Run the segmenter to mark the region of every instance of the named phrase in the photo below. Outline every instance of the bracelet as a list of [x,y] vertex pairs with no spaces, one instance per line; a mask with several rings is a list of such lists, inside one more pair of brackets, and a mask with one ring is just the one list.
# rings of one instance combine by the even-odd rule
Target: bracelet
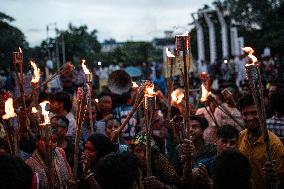
[[90,172],[84,179],[86,180],[93,175],[95,174],[92,172]]

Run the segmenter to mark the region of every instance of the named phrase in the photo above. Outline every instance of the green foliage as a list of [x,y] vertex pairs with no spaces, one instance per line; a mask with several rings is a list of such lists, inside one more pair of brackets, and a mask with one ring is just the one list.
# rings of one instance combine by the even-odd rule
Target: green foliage
[[272,48],[272,53],[281,55],[283,56],[284,54],[281,48],[284,43],[284,16],[284,0],[258,0],[257,2],[254,0],[226,0],[221,3],[219,2],[220,5],[229,9],[230,11],[230,17],[235,19],[240,29],[240,34],[244,36],[246,44],[255,47],[257,52],[262,53],[263,48],[268,47]]
[[133,42],[128,41],[128,42],[122,44],[116,48],[112,51],[107,53],[103,52],[98,55],[98,60],[102,61],[104,65],[115,64],[122,64],[123,66],[136,65],[142,65],[143,62],[162,62],[162,50],[156,48],[149,42]]
[[10,67],[12,64],[12,52],[17,51],[20,46],[23,50],[28,49],[28,44],[25,40],[25,37],[23,33],[17,28],[13,26],[11,26],[9,22],[14,21],[14,18],[10,17],[5,14],[0,12],[0,65],[4,67]]
[[[76,27],[71,24],[69,24],[68,30],[64,31],[61,32],[59,37],[57,38],[61,39],[63,34],[65,44],[66,54],[66,59],[72,61],[76,64],[78,64],[80,60],[84,58],[85,59],[89,62],[94,62],[95,60],[95,54],[100,52],[101,46],[97,39],[97,31],[95,30],[90,31],[92,32],[88,32],[88,27],[85,25],[77,27]],[[61,40],[60,39],[59,41],[59,46],[61,46]]]

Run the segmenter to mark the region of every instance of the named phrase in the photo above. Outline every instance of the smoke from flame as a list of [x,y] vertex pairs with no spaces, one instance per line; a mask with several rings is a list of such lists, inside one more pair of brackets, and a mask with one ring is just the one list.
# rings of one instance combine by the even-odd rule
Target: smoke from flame
[[29,62],[31,63],[31,67],[32,66],[34,71],[33,72],[33,76],[31,82],[34,83],[38,83],[40,79],[40,70],[33,61]]
[[248,57],[252,60],[252,64],[255,64],[257,62],[257,58],[253,55],[254,51],[251,47],[245,47],[241,49],[246,52],[247,54],[248,52]]
[[85,74],[90,74],[90,72],[86,66],[85,63],[86,62],[84,58],[82,61],[82,67]]
[[50,103],[49,101],[44,101],[39,104],[41,106],[42,110],[42,114],[44,117],[44,121],[43,125],[45,125],[50,124],[49,111],[46,110],[46,105]]
[[5,115],[2,116],[3,119],[7,119],[12,118],[16,116],[16,112],[15,114],[13,104],[13,100],[12,98],[8,98],[5,103]]
[[178,89],[176,89],[176,90],[172,92],[171,96],[172,100],[178,104],[182,102],[180,101],[182,101],[184,97],[184,93],[182,92]]
[[171,51],[170,52],[168,48],[166,48],[166,53],[167,57],[171,57],[174,58],[176,56],[172,54]]

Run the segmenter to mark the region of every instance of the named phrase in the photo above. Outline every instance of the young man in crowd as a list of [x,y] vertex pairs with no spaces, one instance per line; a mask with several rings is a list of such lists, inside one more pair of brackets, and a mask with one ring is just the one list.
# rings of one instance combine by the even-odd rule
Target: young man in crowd
[[[211,178],[212,174],[213,166],[215,160],[219,155],[225,151],[232,150],[236,150],[238,141],[239,134],[238,130],[234,127],[230,125],[225,125],[217,130],[217,140],[215,141],[217,152],[217,153],[209,157],[201,159],[198,161],[194,162],[192,168],[195,185],[199,182],[206,183],[202,185],[212,184]],[[182,156],[187,156],[192,154],[192,150],[194,149],[193,143],[189,140],[185,140],[181,148]]]
[[70,97],[69,94],[68,94],[64,92],[60,92],[50,95],[49,99],[50,101],[50,108],[53,113],[57,116],[65,116],[68,120],[69,121],[68,130],[66,135],[72,137],[72,138],[75,137],[76,123],[73,113],[71,112],[72,106],[72,102]]
[[67,160],[70,166],[73,166],[74,160],[74,145],[72,141],[71,137],[66,136],[68,129],[69,122],[67,118],[64,116],[53,116],[51,120],[51,124],[53,132],[53,137],[56,139],[57,143],[57,147],[58,147],[62,148],[65,152]]
[[256,107],[252,96],[248,95],[240,99],[239,104],[240,109],[244,120],[246,129],[240,133],[238,147],[241,153],[246,156],[249,160],[252,167],[252,189],[260,189],[265,188],[272,183],[277,184],[281,181],[283,182],[284,164],[284,149],[283,145],[279,139],[276,135],[269,131],[268,132],[270,143],[271,154],[273,162],[267,162],[266,155],[264,139],[262,134],[259,120],[257,114],[257,107]]

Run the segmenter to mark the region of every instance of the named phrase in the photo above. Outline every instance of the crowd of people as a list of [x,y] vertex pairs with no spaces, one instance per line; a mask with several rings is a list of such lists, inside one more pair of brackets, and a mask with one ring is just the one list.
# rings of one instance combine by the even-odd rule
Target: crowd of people
[[[185,111],[185,97],[178,102],[174,99],[167,101],[169,88],[160,66],[151,69],[148,64],[142,66],[142,80],[152,80],[155,86],[156,103],[151,122],[151,134],[149,139],[145,127],[145,109],[141,105],[129,120],[121,135],[117,135],[117,131],[133,108],[136,97],[140,92],[132,84],[130,79],[130,87],[127,92],[121,93],[111,90],[109,86],[116,84],[110,83],[105,86],[99,86],[99,77],[94,70],[89,105],[83,106],[82,117],[79,111],[81,106],[76,93],[78,89],[86,87],[86,80],[83,68],[79,65],[75,69],[60,73],[51,83],[43,87],[36,93],[27,93],[32,94],[25,97],[25,109],[21,99],[17,81],[13,74],[7,78],[0,91],[0,188],[21,189],[76,188],[109,189],[119,188],[124,189],[167,189],[173,188],[244,189],[284,188],[284,88],[281,83],[283,78],[283,73],[277,63],[264,59],[260,64],[264,87],[263,96],[265,104],[271,161],[267,159],[266,144],[256,106],[242,68],[248,59],[242,57],[232,62],[219,64],[211,66],[197,65],[196,73],[189,73],[190,89],[199,89],[201,84],[199,73],[206,71],[210,74],[211,88],[211,94],[216,101],[200,102],[201,95],[199,90],[192,90],[189,95],[190,112]],[[42,126],[39,114],[33,114],[31,110],[34,105],[39,109],[38,102],[49,101],[48,107],[50,123],[46,128]],[[17,114],[17,121],[12,123],[4,119],[5,111],[5,102],[11,96],[14,100],[14,104]],[[184,93],[182,78],[173,76],[173,89]],[[189,115],[190,127],[185,129],[187,136],[182,135],[185,114]],[[43,78],[52,75],[55,71],[47,69]],[[150,167],[147,156],[150,143]],[[79,154],[76,153],[76,140],[79,144]],[[51,128],[50,136],[45,132],[47,127]],[[129,85],[129,81],[124,80],[122,84]],[[125,72],[126,78],[131,77]],[[23,131],[21,124],[26,126]],[[26,78],[28,86],[30,81]]]

